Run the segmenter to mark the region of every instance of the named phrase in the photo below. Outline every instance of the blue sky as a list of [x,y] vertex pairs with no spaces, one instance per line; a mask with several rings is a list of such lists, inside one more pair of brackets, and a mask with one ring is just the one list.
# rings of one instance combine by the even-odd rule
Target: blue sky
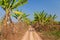
[[[33,13],[36,11],[43,11],[43,10],[49,14],[56,14],[58,16],[56,20],[60,21],[60,0],[28,0],[28,3],[23,6],[21,6],[17,9],[21,10],[27,14],[30,14],[29,18],[32,20],[33,18]],[[0,12],[3,13],[3,11],[0,7]]]
[[23,10],[22,11],[27,13],[28,14],[32,14],[29,16],[32,20],[33,18],[33,12],[38,11],[46,10],[44,11],[47,12],[49,14],[56,14],[58,16],[57,19],[58,20],[60,20],[60,0],[28,0],[28,3],[25,5],[18,8],[19,10]]

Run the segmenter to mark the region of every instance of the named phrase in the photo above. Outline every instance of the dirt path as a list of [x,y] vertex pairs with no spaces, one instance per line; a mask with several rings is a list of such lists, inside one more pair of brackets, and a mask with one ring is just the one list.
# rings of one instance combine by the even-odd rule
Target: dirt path
[[22,39],[23,40],[42,40],[38,35],[34,29],[30,26],[29,30],[26,32]]

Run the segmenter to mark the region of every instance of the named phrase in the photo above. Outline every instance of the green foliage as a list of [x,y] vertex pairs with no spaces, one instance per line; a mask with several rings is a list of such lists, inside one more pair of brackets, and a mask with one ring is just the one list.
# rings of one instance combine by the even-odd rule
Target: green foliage
[[55,31],[51,33],[54,35],[60,37],[60,31]]
[[34,15],[34,21],[38,21],[41,25],[47,24],[45,23],[49,24],[49,22],[51,22],[55,20],[56,18],[56,14],[54,15],[49,14],[51,15],[49,15],[43,11],[41,12],[35,12]]
[[55,15],[57,14],[52,15],[47,13],[43,11],[41,12],[34,12],[34,20],[32,22],[32,26],[38,31],[42,30],[45,31],[50,31],[55,29],[53,28],[55,24],[56,26],[57,22],[55,20],[57,16]]
[[16,19],[21,15],[17,14],[12,14],[11,16],[15,17]]
[[[22,21],[21,20],[28,24],[30,24],[30,19],[28,18],[29,14],[28,15],[24,13],[20,14],[17,14],[19,11],[15,14],[12,14],[13,18],[14,16],[18,21]],[[20,13],[21,13],[21,12],[20,11]]]
[[60,25],[60,22],[57,23]]
[[30,15],[26,15],[25,12],[22,16],[22,20],[28,24],[30,24],[30,19],[27,17]]
[[14,4],[14,6],[13,4],[11,8],[13,9],[18,7],[19,6],[20,6],[27,3],[27,0],[18,0],[19,1]]
[[6,8],[13,10],[11,9],[17,8],[17,7],[22,5],[28,2],[26,1],[28,0],[17,0],[19,1],[15,0],[0,0],[0,5],[3,9],[7,9]]
[[[5,17],[4,17],[5,20],[5,17],[7,18],[8,21],[10,19],[10,16],[11,16],[10,13],[12,12],[12,9],[14,9],[17,8],[18,6],[20,6],[24,4],[27,3],[27,0],[0,0],[0,7],[2,7],[5,11],[6,13]],[[18,15],[15,15],[15,17],[17,18]],[[9,15],[9,16],[8,16]],[[9,17],[9,18],[8,17]],[[10,21],[11,21],[11,20]]]
[[54,31],[46,32],[46,34],[55,36],[55,38],[58,37],[56,38],[60,38],[60,30],[56,30]]

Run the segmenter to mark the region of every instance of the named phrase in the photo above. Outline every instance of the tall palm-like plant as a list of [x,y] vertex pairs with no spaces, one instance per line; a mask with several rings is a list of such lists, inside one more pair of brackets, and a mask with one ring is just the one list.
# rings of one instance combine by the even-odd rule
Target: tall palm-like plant
[[22,5],[26,3],[28,1],[26,0],[0,0],[0,6],[5,10],[6,14],[4,20],[4,25],[7,26],[7,23],[10,23],[6,21],[10,20],[10,22],[12,22],[10,17],[10,13],[12,10],[13,9],[17,8],[17,7]]
[[23,21],[27,23],[28,25],[30,22],[30,21],[27,17],[30,15],[27,15],[24,13],[18,11],[14,11],[14,14],[12,16],[16,18],[18,21],[18,22]]
[[11,15],[18,20],[20,22],[22,18],[23,14],[21,11],[13,11],[14,14]]
[[39,24],[44,25],[46,23],[47,19],[47,17],[46,19],[47,15],[43,10],[42,12],[38,12],[34,13],[34,18],[36,22],[37,20]]
[[47,12],[46,14],[43,10],[42,12],[35,12],[34,15],[34,20],[37,21],[42,25],[46,24],[47,23],[54,22],[56,18],[56,14],[53,15],[49,14],[51,15],[47,15]]
[[[42,30],[44,26],[45,29],[44,25],[46,24],[47,20],[47,14],[43,11],[41,12],[35,12],[34,15],[34,22],[36,26],[35,25],[36,30],[40,31],[41,28]],[[33,26],[34,26],[34,25],[33,24]]]
[[32,22],[36,23],[34,24],[38,26],[36,28],[40,27],[38,28],[43,27],[45,30],[46,27],[44,26],[50,26],[48,27],[47,28],[47,29],[51,27],[51,25],[52,27],[55,22],[56,16],[56,14],[54,15],[49,14],[51,15],[49,15],[43,11],[41,12],[35,12],[34,15],[34,21]]

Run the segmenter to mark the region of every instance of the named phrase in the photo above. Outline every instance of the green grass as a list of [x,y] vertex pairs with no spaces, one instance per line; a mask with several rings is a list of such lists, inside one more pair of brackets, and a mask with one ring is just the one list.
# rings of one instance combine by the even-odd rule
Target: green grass
[[57,37],[60,37],[60,31],[52,31],[51,34]]
[[59,30],[55,30],[55,31],[46,32],[45,35],[48,35],[46,36],[52,40],[54,40],[52,39],[56,40],[60,39],[60,31]]

